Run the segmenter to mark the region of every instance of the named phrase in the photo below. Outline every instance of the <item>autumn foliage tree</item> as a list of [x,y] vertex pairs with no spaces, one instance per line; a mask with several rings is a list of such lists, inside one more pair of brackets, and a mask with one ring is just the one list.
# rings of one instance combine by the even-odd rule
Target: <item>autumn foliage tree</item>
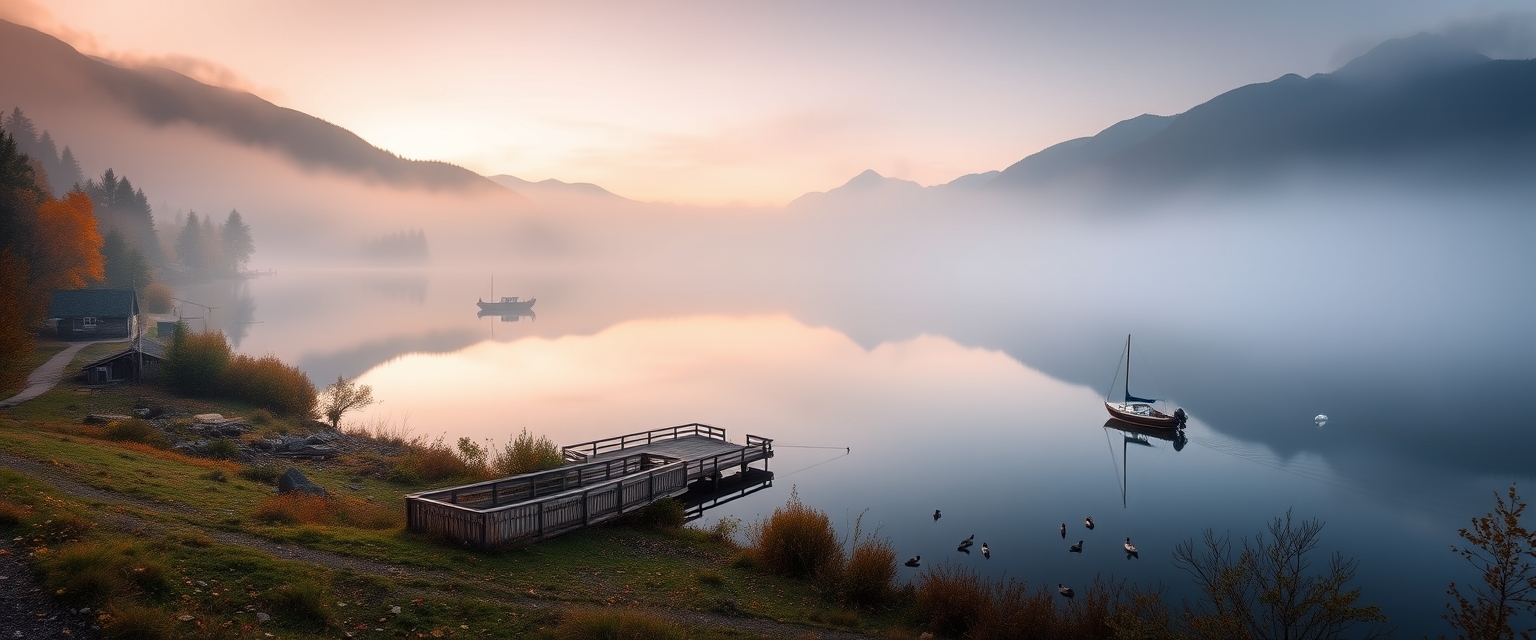
[[10,387],[26,375],[24,364],[33,344],[32,328],[44,317],[53,290],[79,288],[103,278],[102,239],[97,231],[90,198],[78,192],[71,192],[61,199],[53,198],[40,164],[27,157],[8,133],[0,132],[0,386]]
[[1515,629],[1520,613],[1536,614],[1536,538],[1536,531],[1527,530],[1521,521],[1525,507],[1513,484],[1508,491],[1508,502],[1495,493],[1496,506],[1492,513],[1473,519],[1470,528],[1460,529],[1458,533],[1468,545],[1451,549],[1482,573],[1480,581],[1466,586],[1466,593],[1453,582],[1447,587],[1447,594],[1453,598],[1444,617],[1458,632],[1458,637],[1470,640],[1500,640],[1531,637],[1536,628]]

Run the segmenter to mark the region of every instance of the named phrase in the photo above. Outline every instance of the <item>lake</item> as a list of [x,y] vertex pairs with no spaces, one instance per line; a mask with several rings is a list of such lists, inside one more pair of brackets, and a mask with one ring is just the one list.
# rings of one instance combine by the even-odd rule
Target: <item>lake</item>
[[[1523,245],[1536,229],[1520,215],[1450,216],[1430,206],[1426,212],[1343,213],[1339,210],[1066,223],[978,216],[947,224],[907,216],[863,234],[857,221],[800,221],[801,229],[685,254],[633,248],[599,257],[441,265],[432,269],[278,269],[270,276],[184,288],[178,295],[217,310],[185,307],[192,326],[224,330],[242,352],[275,354],[304,368],[319,387],[341,375],[372,385],[382,402],[351,420],[405,423],[415,434],[505,441],[524,428],[564,444],[691,422],[720,426],[738,443],[749,433],[775,439],[774,487],[707,511],[705,522],[727,516],[752,521],[784,503],[792,489],[849,533],[854,519],[892,540],[902,559],[921,554],[925,567],[947,560],[1039,585],[1085,586],[1097,575],[1165,585],[1174,601],[1196,594],[1169,558],[1175,544],[1209,529],[1249,537],[1286,511],[1327,522],[1321,547],[1357,559],[1364,602],[1382,604],[1401,632],[1439,632],[1447,582],[1477,579],[1448,548],[1471,517],[1485,513],[1513,480],[1531,487],[1536,423],[1523,407],[1536,383],[1533,300],[1527,283],[1536,259]],[[1102,403],[1128,334],[1135,334],[1134,392],[1173,400],[1191,414],[1186,443],[1138,439],[1108,428]],[[537,297],[536,318],[477,318],[475,300],[491,298],[493,294]],[[992,548],[991,560],[954,550],[971,534]],[[1141,556],[1129,561],[1119,545],[1130,536]]]

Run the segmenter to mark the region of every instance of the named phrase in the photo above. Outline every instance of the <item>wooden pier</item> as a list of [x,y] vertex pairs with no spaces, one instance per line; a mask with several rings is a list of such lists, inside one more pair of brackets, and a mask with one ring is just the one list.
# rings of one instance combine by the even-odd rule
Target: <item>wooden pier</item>
[[717,484],[724,471],[737,469],[746,474],[751,463],[773,457],[772,440],[748,434],[746,446],[728,442],[724,429],[700,424],[689,424],[593,441],[562,448],[567,464],[555,469],[479,483],[406,495],[408,531],[442,535],[459,542],[481,546],[545,538],[606,521],[664,498],[683,495],[692,483],[707,481]]

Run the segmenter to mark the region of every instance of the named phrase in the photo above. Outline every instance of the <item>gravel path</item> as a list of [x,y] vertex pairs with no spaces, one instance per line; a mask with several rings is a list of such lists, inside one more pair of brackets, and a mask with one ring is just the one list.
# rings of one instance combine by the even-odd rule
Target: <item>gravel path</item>
[[27,387],[17,394],[0,402],[0,408],[12,407],[44,394],[57,384],[62,377],[66,367],[77,353],[85,347],[100,342],[114,342],[118,340],[104,340],[72,343],[65,349],[52,357],[27,377]]
[[[90,628],[94,614],[80,614],[55,603],[42,592],[33,573],[17,553],[0,556],[0,600],[0,639],[44,637],[95,637]],[[204,528],[205,534],[223,543],[257,550],[278,558],[394,578],[417,578],[440,582],[455,582],[463,578],[450,573],[400,566],[282,543],[247,534]],[[868,638],[860,634],[822,629],[752,617],[739,617],[677,609],[641,609],[647,613],[679,623],[703,627],[736,629],[766,637],[812,637],[833,640]],[[161,512],[196,513],[187,505],[158,503],[77,483],[62,470],[49,464],[6,453],[0,452],[0,466],[13,469],[52,486],[62,493],[97,502],[131,506]],[[125,531],[159,532],[166,527],[128,514],[102,512],[103,524]],[[581,605],[561,601],[535,598],[508,589],[499,594],[499,599],[523,606],[561,610]],[[491,583],[477,583],[479,587],[503,591]],[[11,636],[11,629],[26,631],[22,636]],[[70,634],[59,635],[68,626]]]

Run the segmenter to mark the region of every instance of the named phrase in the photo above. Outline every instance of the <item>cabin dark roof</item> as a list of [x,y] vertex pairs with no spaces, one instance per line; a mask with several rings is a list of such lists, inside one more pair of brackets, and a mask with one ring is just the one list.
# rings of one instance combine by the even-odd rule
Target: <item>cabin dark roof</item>
[[[140,343],[140,348],[146,358],[163,361],[165,357],[167,346],[160,342],[149,338],[141,338]],[[86,370],[105,365],[120,358],[132,356],[137,353],[135,348],[131,346],[129,348],[85,365],[81,368]]]
[[114,289],[82,289],[54,291],[47,318],[90,317],[126,317],[138,314],[138,305],[134,290]]

